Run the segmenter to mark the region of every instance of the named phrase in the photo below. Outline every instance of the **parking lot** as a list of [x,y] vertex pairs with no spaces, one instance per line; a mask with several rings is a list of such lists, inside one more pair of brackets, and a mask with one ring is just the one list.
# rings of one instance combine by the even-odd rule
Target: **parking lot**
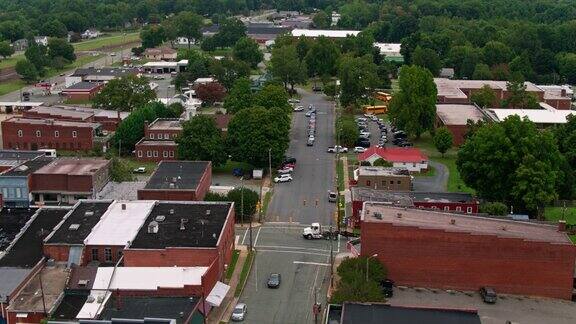
[[477,309],[483,324],[504,324],[508,321],[520,324],[557,324],[576,323],[576,306],[573,302],[553,299],[521,297],[523,296],[499,295],[498,301],[494,304],[485,304],[477,292],[448,292],[441,290],[418,289],[410,288],[402,289],[394,288],[394,296],[387,301],[392,305],[418,306],[425,307],[437,307],[467,309]]

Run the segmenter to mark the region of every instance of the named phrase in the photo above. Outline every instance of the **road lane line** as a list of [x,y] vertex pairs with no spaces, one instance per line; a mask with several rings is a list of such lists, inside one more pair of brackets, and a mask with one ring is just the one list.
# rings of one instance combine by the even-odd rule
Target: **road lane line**
[[281,250],[263,249],[258,249],[258,252],[271,252],[286,253],[299,254],[312,255],[325,256],[329,256],[329,254],[317,253],[312,252],[296,251],[285,251]]
[[340,244],[341,246],[340,241],[341,235],[338,235],[338,244],[337,253],[341,252],[340,251]]
[[330,266],[330,264],[326,263],[307,262],[303,261],[293,261],[294,264],[305,264],[309,265],[324,266]]
[[260,232],[262,228],[261,226],[258,230],[254,243],[254,246],[257,246],[257,244]]
[[245,244],[245,242],[244,244],[246,236],[248,232],[249,231],[245,231],[244,236],[243,234],[242,245],[244,245]]
[[288,249],[305,250],[309,250],[323,252],[329,252],[329,250],[312,248],[303,247],[299,247],[281,246],[271,246],[265,245],[267,246],[262,245],[257,247],[259,247],[259,248],[278,249]]

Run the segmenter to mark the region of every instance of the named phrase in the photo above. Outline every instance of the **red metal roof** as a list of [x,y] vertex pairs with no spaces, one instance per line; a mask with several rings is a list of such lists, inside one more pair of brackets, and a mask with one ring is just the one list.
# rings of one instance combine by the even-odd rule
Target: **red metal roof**
[[381,148],[374,146],[372,146],[358,156],[358,161],[363,161],[369,159],[371,156],[376,155],[385,160],[391,162],[410,162],[414,163],[416,162],[427,161],[428,157],[421,152],[418,148],[408,148],[410,147],[402,148],[398,147],[388,148]]

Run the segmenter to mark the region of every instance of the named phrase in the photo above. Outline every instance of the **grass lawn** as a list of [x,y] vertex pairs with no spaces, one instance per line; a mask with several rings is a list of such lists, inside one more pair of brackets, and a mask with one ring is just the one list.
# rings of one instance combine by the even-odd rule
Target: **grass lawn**
[[136,159],[132,157],[125,157],[120,159],[130,168],[128,169],[132,170],[140,167],[144,167],[146,168],[146,172],[141,175],[150,175],[155,170],[159,163],[155,162],[147,162],[134,160]]
[[0,95],[3,95],[11,92],[16,91],[22,88],[26,85],[23,80],[13,80],[9,81],[0,83]]
[[546,207],[544,212],[544,216],[547,220],[554,221],[559,220],[563,218],[566,220],[567,224],[576,225],[576,207],[566,207],[565,212],[563,207]]
[[429,166],[429,167],[428,171],[424,173],[419,173],[413,175],[416,177],[431,177],[436,175],[436,170],[433,166]]
[[344,169],[343,162],[342,160],[338,160],[337,163],[337,170],[338,184],[338,188],[341,190],[345,189],[344,188]]
[[231,262],[228,267],[226,273],[226,279],[229,281],[231,278],[238,260],[240,252],[239,250],[234,250],[232,256]]
[[250,170],[254,168],[250,165],[250,164],[242,162],[236,162],[228,160],[224,165],[213,167],[213,173],[217,173],[232,174],[233,169],[236,168],[240,168],[244,170]]
[[17,61],[21,59],[25,59],[24,54],[16,54],[18,55],[14,55],[5,59],[0,60],[0,69],[11,67],[15,66]]
[[140,40],[139,32],[135,32],[133,33],[127,33],[126,35],[120,34],[88,40],[86,41],[73,44],[75,51],[89,51],[99,49],[103,47],[114,46],[135,42]]
[[394,93],[400,90],[399,85],[399,83],[397,79],[392,79],[391,82],[392,93]]
[[236,288],[235,293],[235,297],[240,297],[249,273],[255,256],[253,251],[250,251],[248,254],[244,264],[240,275],[239,282]]
[[265,195],[263,200],[262,207],[262,215],[266,216],[267,209],[269,205],[272,196],[272,192],[271,191],[267,191]]

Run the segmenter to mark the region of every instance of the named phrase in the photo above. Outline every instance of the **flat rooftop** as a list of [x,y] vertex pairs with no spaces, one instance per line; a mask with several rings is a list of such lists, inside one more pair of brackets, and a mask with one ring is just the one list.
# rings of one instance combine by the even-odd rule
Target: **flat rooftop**
[[446,125],[454,125],[463,126],[467,125],[468,120],[475,122],[480,121],[485,119],[485,117],[481,110],[472,104],[436,104],[436,114],[442,121]]
[[[113,295],[109,300],[101,314],[100,318],[104,320],[119,319],[139,319],[150,318],[173,319],[178,323],[183,323],[199,302],[199,298],[185,297],[122,297],[119,301]],[[180,313],[185,314],[182,319]],[[117,308],[118,304],[122,307]]]
[[52,318],[56,321],[73,320],[77,317],[76,316],[84,304],[85,304],[89,294],[85,294],[66,294],[56,309],[52,314]]
[[344,303],[341,313],[341,319],[340,324],[379,324],[383,323],[406,324],[424,323],[429,324],[481,324],[480,318],[476,311],[445,309],[425,308],[394,306],[382,304],[358,303]]
[[[461,89],[481,89],[484,85],[488,85],[491,89],[505,91],[507,88],[507,81],[485,80],[465,80],[438,78],[433,78],[437,88],[437,95],[449,98],[467,99],[467,95]],[[542,92],[543,90],[539,88],[534,84],[530,82],[525,82],[527,92]]]
[[[130,246],[130,248],[137,249],[163,249],[169,247],[215,247],[218,241],[228,215],[233,207],[233,203],[223,202],[160,202],[155,206]],[[149,224],[154,221],[158,224],[158,229],[157,233],[149,233]]]
[[160,288],[170,288],[181,289],[188,285],[201,285],[202,277],[208,269],[208,267],[119,267],[115,269],[114,267],[99,267],[97,271],[92,289],[94,291],[135,290],[156,290]]
[[91,118],[94,114],[91,110],[92,109],[75,107],[53,106],[40,106],[31,109],[25,112],[25,114],[38,114],[55,116],[67,118],[71,118],[81,120],[87,120]]
[[35,151],[13,150],[0,150],[0,165],[17,165],[27,160],[32,159],[36,157],[45,155],[45,153],[40,151]]
[[6,303],[8,299],[14,291],[31,272],[30,268],[1,267],[0,267],[0,302]]
[[137,68],[126,68],[81,68],[77,69],[71,76],[85,76],[89,75],[110,76],[119,77],[131,74],[136,74],[139,72]]
[[78,175],[92,175],[109,165],[110,161],[105,159],[91,158],[60,158],[34,172],[40,174],[55,174]]
[[388,167],[366,166],[360,166],[357,170],[359,176],[410,176],[409,171],[404,168]]
[[70,209],[57,207],[49,207],[38,210],[34,218],[24,232],[5,255],[0,260],[0,267],[9,267],[32,268],[40,261],[43,256],[43,240],[51,233],[54,228],[63,218]]
[[141,145],[160,146],[177,146],[177,144],[175,141],[171,140],[151,140],[146,138],[142,138],[136,145]]
[[436,192],[396,192],[381,190],[376,190],[371,188],[351,186],[353,200],[366,201],[374,200],[380,202],[391,202],[400,206],[413,206],[413,202],[433,202],[456,203],[471,203],[475,201],[474,197],[468,193]]
[[85,246],[92,245],[121,246],[123,247],[133,240],[142,225],[157,201],[135,200],[137,201],[115,201],[110,204],[108,208],[99,221],[93,228],[91,232],[84,241]]
[[112,202],[110,201],[103,201],[85,200],[78,203],[74,208],[58,226],[53,234],[47,238],[46,244],[71,244],[82,245],[94,227],[100,220],[102,216],[106,211]]
[[73,90],[91,90],[95,88],[99,87],[102,85],[100,83],[90,82],[86,82],[82,81],[71,85],[65,88],[64,91]]
[[161,161],[156,169],[149,179],[144,189],[169,190],[196,190],[196,189],[205,173],[208,172],[211,167],[211,162],[207,161]]
[[8,122],[20,124],[41,125],[53,125],[65,127],[90,128],[95,129],[100,128],[101,125],[99,123],[83,122],[70,121],[47,119],[41,119],[18,117],[13,117],[3,122]]
[[48,157],[40,156],[32,160],[27,161],[4,172],[0,174],[0,176],[5,177],[12,177],[27,176],[35,172],[41,168],[45,166],[54,161],[54,158]]
[[510,116],[518,116],[521,118],[527,118],[531,121],[537,124],[562,124],[567,123],[569,115],[576,115],[576,111],[570,110],[544,109],[506,109],[496,108],[494,109],[489,109],[488,112],[493,116],[496,121],[502,121]]
[[182,126],[180,120],[176,118],[159,118],[152,122],[148,127],[151,130],[182,130]]
[[[53,266],[47,266],[42,269],[39,275],[34,276],[23,288],[18,295],[12,298],[8,310],[12,311],[35,312],[43,312],[45,304],[45,309],[49,310],[53,308],[59,300],[60,295],[64,290],[69,271],[65,265],[57,264]],[[41,288],[40,275],[42,278],[42,295],[40,292]]]
[[[374,223],[389,223],[395,226],[411,226],[423,229],[436,229],[448,232],[458,232],[483,235],[492,235],[505,238],[518,238],[530,241],[535,241],[573,245],[569,238],[565,232],[558,232],[557,226],[501,219],[477,216],[471,216],[416,209],[409,209],[394,207],[385,204],[377,203],[365,202],[362,215],[362,221]],[[401,213],[401,217],[397,216]],[[452,224],[452,220],[456,221]]]
[[35,213],[36,213],[37,209],[21,208],[5,208],[0,211],[0,252],[4,251],[12,242],[16,236],[22,229]]

